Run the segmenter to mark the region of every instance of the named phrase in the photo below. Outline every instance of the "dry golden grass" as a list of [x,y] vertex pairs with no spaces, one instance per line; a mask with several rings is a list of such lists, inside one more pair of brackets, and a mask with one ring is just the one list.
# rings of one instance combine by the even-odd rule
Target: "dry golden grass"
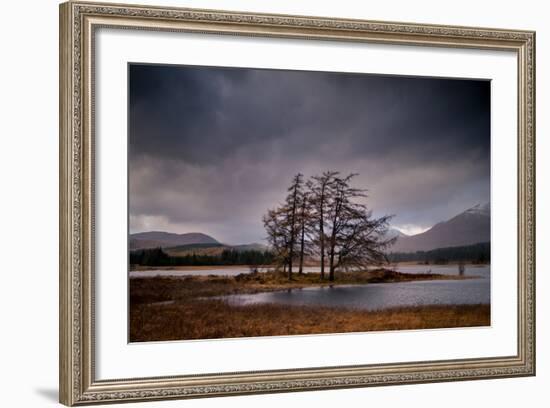
[[366,311],[349,309],[306,306],[292,306],[265,304],[242,306],[234,306],[220,300],[200,300],[196,299],[172,304],[132,304],[130,315],[130,338],[132,342],[247,337],[287,335],[357,332],[392,330],[485,326],[490,325],[490,305],[428,306],[386,309],[379,311]]

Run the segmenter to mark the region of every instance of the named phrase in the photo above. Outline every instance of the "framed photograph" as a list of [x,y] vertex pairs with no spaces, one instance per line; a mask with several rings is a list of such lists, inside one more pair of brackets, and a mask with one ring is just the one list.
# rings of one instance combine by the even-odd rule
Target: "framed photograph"
[[182,398],[524,376],[535,375],[535,32],[524,31],[141,6],[70,2],[60,5],[60,401],[66,405]]

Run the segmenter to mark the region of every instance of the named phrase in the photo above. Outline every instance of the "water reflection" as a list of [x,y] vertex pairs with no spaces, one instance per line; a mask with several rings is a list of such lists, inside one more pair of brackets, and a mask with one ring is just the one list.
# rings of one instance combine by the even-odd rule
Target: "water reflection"
[[437,304],[441,305],[490,303],[490,279],[486,278],[478,279],[456,280],[440,280],[360,285],[347,285],[327,287],[315,287],[273,292],[224,296],[223,298],[232,304],[245,305],[259,303],[272,303],[294,305],[318,305],[334,307],[343,307],[373,310],[401,306],[413,306]]

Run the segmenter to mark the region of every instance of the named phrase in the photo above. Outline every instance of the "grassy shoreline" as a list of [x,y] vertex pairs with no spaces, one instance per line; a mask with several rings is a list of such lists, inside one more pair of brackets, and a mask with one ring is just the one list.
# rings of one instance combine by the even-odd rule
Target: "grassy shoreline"
[[278,272],[252,273],[233,276],[202,276],[192,275],[180,277],[158,277],[130,278],[130,303],[148,303],[187,300],[193,298],[217,296],[235,294],[246,294],[312,287],[382,283],[390,283],[429,280],[453,280],[476,279],[472,276],[444,275],[431,273],[417,274],[409,274],[397,272],[386,269],[360,272],[341,272],[336,275],[336,281],[321,280],[319,273],[295,274],[290,282],[286,274]]
[[457,305],[443,306],[439,305],[393,308],[376,311],[369,311],[341,308],[263,304],[240,306],[228,305],[225,301],[208,299],[210,300],[193,300],[172,304],[139,304],[131,308],[130,319],[130,342],[233,338],[245,337],[320,334],[398,330],[410,330],[444,328],[490,326],[490,305]]
[[[196,271],[216,269],[229,269],[227,270],[236,269],[249,268],[251,265],[209,265],[187,266],[155,266],[131,265],[130,271],[167,270],[166,271],[172,270],[179,271]],[[391,263],[392,267],[409,266],[421,266],[430,269],[430,267],[447,266],[458,266],[459,262],[451,262],[444,264],[436,265],[438,264],[426,264],[415,261],[402,261],[404,262]],[[491,264],[465,263],[465,268],[477,268],[489,266]],[[305,264],[306,267],[319,267],[319,264]],[[259,266],[260,269],[265,268],[275,268],[272,266]]]

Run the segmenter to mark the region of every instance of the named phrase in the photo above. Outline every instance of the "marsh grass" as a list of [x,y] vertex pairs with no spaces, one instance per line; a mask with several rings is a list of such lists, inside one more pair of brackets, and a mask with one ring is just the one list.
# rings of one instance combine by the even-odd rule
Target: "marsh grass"
[[483,326],[490,325],[490,305],[427,306],[394,308],[377,311],[370,311],[340,308],[262,304],[239,306],[230,305],[221,300],[194,300],[171,304],[142,304],[132,307],[130,315],[130,338],[131,342],[228,338],[310,334],[357,332]]

